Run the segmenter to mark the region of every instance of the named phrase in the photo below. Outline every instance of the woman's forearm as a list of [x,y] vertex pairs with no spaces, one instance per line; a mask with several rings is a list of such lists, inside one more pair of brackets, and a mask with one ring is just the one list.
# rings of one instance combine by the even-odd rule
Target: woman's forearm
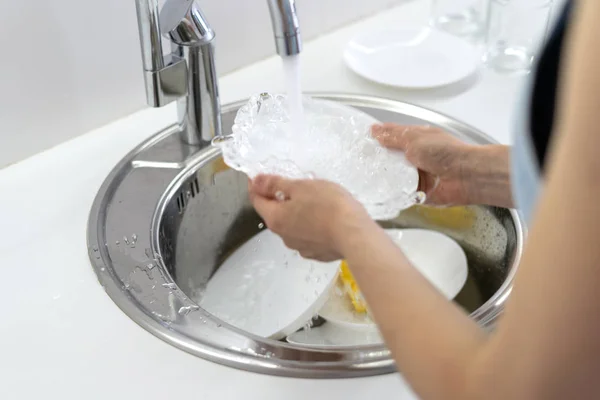
[[488,336],[457,306],[444,297],[410,264],[401,251],[377,224],[371,223],[352,234],[346,232],[344,254],[368,302],[372,313],[401,373],[408,378],[416,391],[423,399],[467,399],[467,375],[471,362]]
[[471,204],[482,204],[508,208],[514,207],[510,177],[510,147],[503,145],[486,145],[484,146],[474,146],[468,151],[463,164],[461,174],[465,182],[466,186],[467,197]]

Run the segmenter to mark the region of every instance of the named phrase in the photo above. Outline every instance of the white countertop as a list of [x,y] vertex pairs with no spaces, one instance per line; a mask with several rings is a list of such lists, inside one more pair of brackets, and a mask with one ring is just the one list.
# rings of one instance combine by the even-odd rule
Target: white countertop
[[[398,374],[350,380],[300,380],[252,374],[207,362],[176,349],[149,334],[120,311],[99,285],[89,263],[86,242],[87,217],[96,192],[111,168],[134,146],[175,119],[174,106],[145,110],[0,171],[0,268],[3,280],[0,298],[3,309],[0,327],[0,398],[4,400],[23,399],[155,399],[164,398],[298,400],[328,398],[377,398],[414,399]],[[346,92],[383,96],[426,106],[471,124],[504,143],[508,143],[511,112],[521,78],[499,76],[484,70],[477,78],[453,87],[429,91],[404,91],[376,86],[354,75],[342,63],[342,50],[349,38],[361,28],[424,22],[427,15],[426,1],[417,1],[390,10],[307,43],[302,56],[304,91]],[[265,91],[282,91],[282,75],[278,59],[272,58],[243,69],[221,79],[221,99],[226,103]]]

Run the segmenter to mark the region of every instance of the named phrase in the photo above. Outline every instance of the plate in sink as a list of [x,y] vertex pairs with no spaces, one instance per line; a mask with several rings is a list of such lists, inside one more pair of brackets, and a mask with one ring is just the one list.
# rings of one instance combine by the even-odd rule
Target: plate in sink
[[318,311],[326,301],[330,290],[336,280],[338,271],[338,262],[324,263],[305,259],[297,252],[287,248],[280,237],[265,229],[244,244],[226,259],[209,282],[199,304],[204,309],[224,321],[240,329],[262,337],[280,339],[296,331],[306,324]]

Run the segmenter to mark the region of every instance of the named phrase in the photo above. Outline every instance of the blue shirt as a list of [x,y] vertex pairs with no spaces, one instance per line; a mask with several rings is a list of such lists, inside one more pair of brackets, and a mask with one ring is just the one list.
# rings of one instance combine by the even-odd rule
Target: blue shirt
[[551,140],[555,119],[555,111],[559,78],[559,72],[564,41],[571,13],[572,3],[568,1],[563,12],[547,42],[536,66],[535,75],[526,86],[519,103],[518,113],[516,118],[514,143],[511,153],[511,179],[516,206],[521,210],[526,221],[530,221],[542,188],[542,182],[544,166]]

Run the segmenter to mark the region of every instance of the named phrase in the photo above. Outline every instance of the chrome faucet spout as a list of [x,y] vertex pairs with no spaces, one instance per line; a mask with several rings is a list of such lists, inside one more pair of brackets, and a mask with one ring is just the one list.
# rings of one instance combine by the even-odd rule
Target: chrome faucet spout
[[281,57],[300,54],[302,48],[302,44],[298,19],[294,0],[267,0],[270,12],[277,52]]
[[[136,0],[138,23],[147,98],[148,104],[153,107],[162,107],[174,101],[178,103],[179,122],[182,140],[188,144],[202,148],[208,145],[215,136],[222,134],[219,96],[213,44],[215,35],[195,0],[167,0],[159,13],[158,0]],[[299,54],[302,46],[300,31],[294,0],[267,0],[270,12],[277,51],[280,56],[287,56]],[[171,41],[170,54],[164,55],[162,41],[163,36]]]

